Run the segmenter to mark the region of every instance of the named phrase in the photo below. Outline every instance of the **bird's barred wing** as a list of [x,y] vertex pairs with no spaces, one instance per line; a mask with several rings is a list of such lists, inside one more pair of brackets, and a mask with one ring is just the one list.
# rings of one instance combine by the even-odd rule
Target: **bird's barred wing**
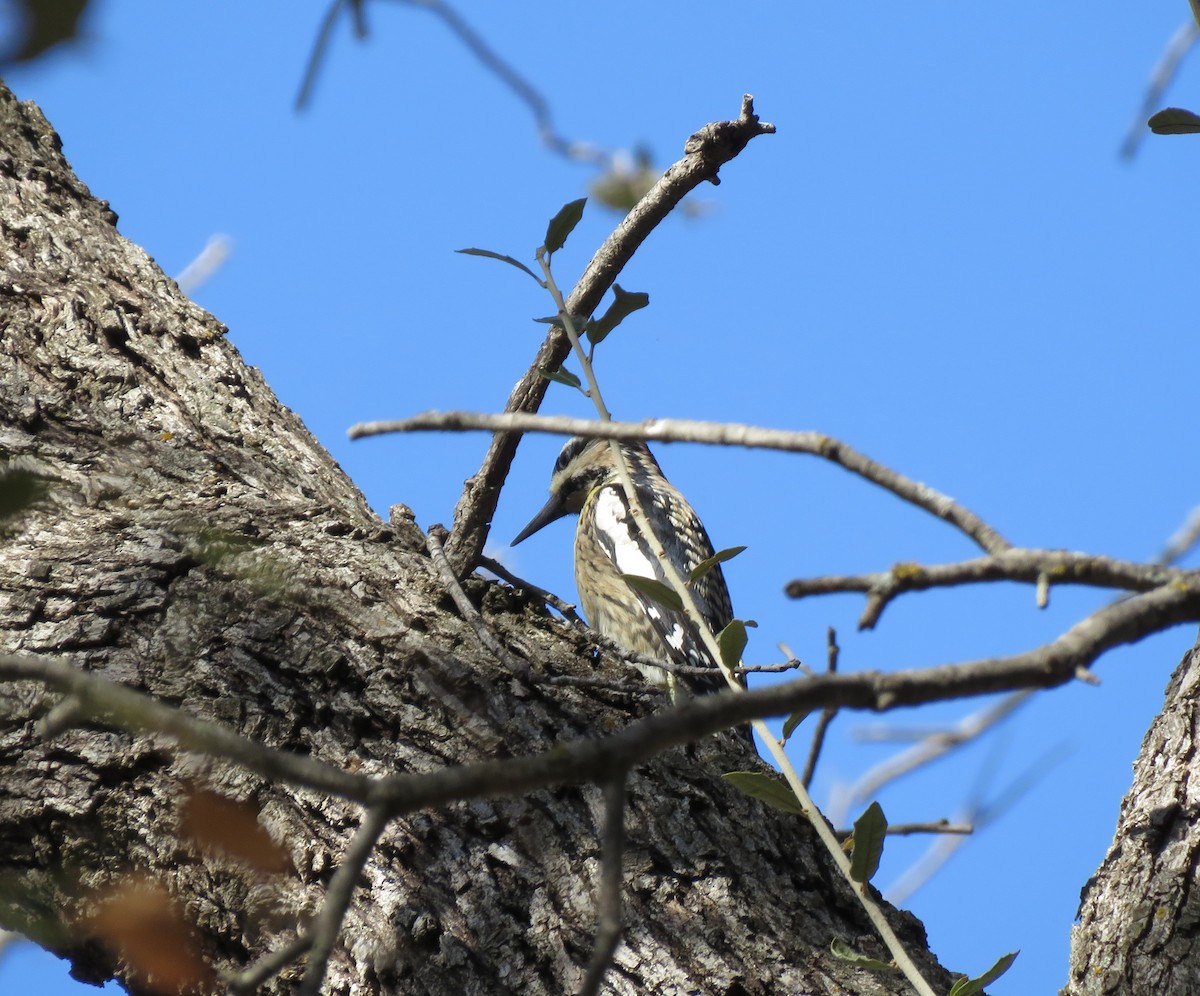
[[[668,558],[681,569],[685,579],[696,566],[715,555],[715,550],[702,523],[690,505],[672,486],[642,493],[643,502],[654,521],[665,523],[659,538],[664,542]],[[719,633],[733,618],[730,596],[720,565],[715,565],[706,575],[690,586],[694,600],[714,633]]]
[[[595,497],[596,534],[602,549],[620,573],[649,578],[666,584],[666,577],[649,544],[639,531],[620,489],[606,486]],[[630,586],[629,596],[639,604],[663,643],[668,659],[677,664],[695,667],[717,667],[692,623],[683,613],[673,610]],[[716,632],[728,623],[731,612],[722,576],[705,576],[719,588],[715,598],[693,592],[702,613]],[[723,679],[712,677],[682,676],[682,683],[696,691],[714,691],[725,687]],[[667,554],[686,571],[712,553],[693,550],[676,551],[668,548]],[[707,546],[707,538],[696,516],[681,498],[677,502],[694,523],[692,536],[700,535]],[[676,541],[677,528],[670,528],[662,538],[668,545]],[[678,551],[686,555],[681,560],[675,556]],[[674,512],[678,520],[681,511],[677,507]],[[723,612],[723,620],[716,615]]]

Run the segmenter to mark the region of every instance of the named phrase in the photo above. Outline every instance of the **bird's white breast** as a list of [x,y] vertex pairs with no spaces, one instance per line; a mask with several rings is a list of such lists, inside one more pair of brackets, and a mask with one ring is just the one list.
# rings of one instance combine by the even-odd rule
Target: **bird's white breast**
[[632,515],[618,489],[611,487],[601,488],[596,498],[595,514],[597,529],[611,541],[613,560],[621,573],[654,579],[658,573],[648,551],[647,545],[637,531]]

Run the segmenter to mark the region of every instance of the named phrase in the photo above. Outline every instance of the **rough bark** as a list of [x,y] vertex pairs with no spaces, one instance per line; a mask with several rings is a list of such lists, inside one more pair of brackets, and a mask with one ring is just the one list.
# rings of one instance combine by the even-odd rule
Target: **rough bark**
[[1200,893],[1196,882],[1200,851],[1200,783],[1195,764],[1200,742],[1200,646],[1199,642],[1184,657],[1167,686],[1164,708],[1146,735],[1134,769],[1133,787],[1124,799],[1113,844],[1096,875],[1086,884],[1081,897],[1080,920],[1073,930],[1070,983],[1062,992],[1071,996],[1105,996],[1152,993],[1162,996],[1190,996],[1200,991]]
[[[446,600],[412,522],[382,523],[297,418],[242,361],[218,322],[187,300],[147,256],[116,233],[115,216],[74,177],[40,111],[0,88],[0,448],[4,461],[34,470],[51,481],[46,496],[0,538],[0,650],[59,657],[264,742],[364,773],[423,772],[474,760],[538,751],[564,740],[619,728],[653,704],[619,692],[522,684],[482,650]],[[57,700],[38,683],[0,684],[0,926],[18,929],[71,960],[80,979],[119,978],[132,993],[152,991],[80,925],[119,881],[134,872],[164,884],[190,922],[204,960],[215,969],[240,968],[286,941],[316,908],[362,813],[354,804],[268,781],[238,766],[175,750],[167,739],[94,726],[42,737],[36,725]],[[859,971],[829,954],[833,938],[885,959],[857,904],[801,824],[729,789],[720,772],[759,765],[730,735],[659,757],[630,777],[623,936],[604,991],[616,993],[903,993],[902,978]],[[587,785],[551,789],[522,798],[471,801],[393,822],[366,867],[325,982],[330,993],[567,993],[575,990],[592,949],[602,791]],[[272,876],[199,852],[180,836],[178,804],[197,785],[252,802],[295,868]],[[505,644],[546,673],[621,675],[615,662],[594,659],[580,636],[510,590],[474,579],[467,588]],[[898,912],[894,923],[936,987],[948,989],[949,977],[929,956],[919,923]],[[264,991],[291,992],[303,966],[289,968]]]

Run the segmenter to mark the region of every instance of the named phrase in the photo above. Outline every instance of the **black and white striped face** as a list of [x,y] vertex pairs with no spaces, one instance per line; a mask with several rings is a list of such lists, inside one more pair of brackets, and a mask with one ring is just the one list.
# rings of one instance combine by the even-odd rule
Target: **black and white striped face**
[[602,485],[616,475],[610,445],[607,440],[582,437],[574,437],[568,441],[558,455],[551,478],[550,489],[551,495],[557,495],[568,513],[578,513],[590,492],[596,487]]
[[[609,441],[597,438],[573,437],[565,445],[557,458],[551,479],[549,501],[512,543],[515,545],[553,521],[570,514],[578,514],[592,490],[617,480],[617,473]],[[621,443],[622,452],[633,468],[652,468],[655,474],[660,474],[657,464],[645,446],[640,444]]]

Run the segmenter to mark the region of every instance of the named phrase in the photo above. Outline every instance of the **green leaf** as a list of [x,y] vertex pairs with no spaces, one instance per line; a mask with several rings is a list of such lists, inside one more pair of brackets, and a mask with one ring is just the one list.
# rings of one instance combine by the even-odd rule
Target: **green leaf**
[[483,249],[473,248],[455,250],[456,253],[495,259],[509,264],[521,270],[529,275],[541,286],[545,286],[543,282],[529,267],[510,256]]
[[973,996],[1005,974],[1014,962],[1019,954],[1019,950],[1007,954],[998,959],[990,969],[982,975],[974,979],[962,978],[955,982],[950,991],[950,996]]
[[1152,115],[1147,122],[1152,132],[1162,135],[1177,134],[1192,134],[1200,132],[1200,116],[1182,108],[1167,108]]
[[0,473],[0,523],[13,518],[30,509],[47,492],[48,478],[23,469],[8,469]]
[[860,883],[868,883],[877,870],[882,854],[887,826],[887,822],[882,809],[877,802],[872,802],[859,819],[855,821],[853,836],[854,847],[851,859],[850,875],[853,880]]
[[615,165],[589,183],[589,191],[593,199],[603,207],[619,211],[623,214],[628,213],[655,184],[662,175],[662,169],[655,169],[649,151],[639,147],[635,152],[635,162],[631,170],[627,164]]
[[893,963],[884,962],[861,954],[851,948],[844,942],[836,938],[830,944],[832,954],[840,960],[851,962],[864,969],[880,971],[897,971],[897,966]]
[[80,21],[88,6],[89,0],[60,0],[56,3],[47,3],[36,0],[23,0],[10,6],[18,8],[17,29],[14,33],[20,36],[16,47],[6,43],[13,39],[6,39],[5,49],[16,49],[6,52],[6,57],[14,63],[28,62],[38,58],[59,43],[75,40],[80,36]]
[[782,730],[782,738],[785,742],[790,739],[795,730],[810,714],[812,710],[796,711],[787,717],[783,725]]
[[730,622],[716,637],[722,660],[729,669],[737,668],[741,662],[741,656],[748,639],[746,631],[746,627],[756,627],[757,623],[752,620],[741,620],[735,619]]
[[627,292],[615,283],[613,287],[615,299],[601,318],[589,322],[584,330],[587,337],[593,346],[597,345],[605,338],[630,314],[649,305],[649,295],[643,292]]
[[760,772],[739,771],[722,774],[722,778],[747,795],[763,802],[778,810],[791,814],[804,815],[805,811],[787,784]]
[[737,546],[724,549],[699,563],[689,574],[688,582],[692,583],[698,580],[711,571],[716,565],[729,561],[748,548],[744,546]]
[[678,612],[683,612],[683,604],[680,596],[675,591],[665,584],[656,580],[635,575],[621,574],[620,577],[632,588],[654,601],[668,608]]
[[565,369],[561,368],[557,370],[551,371],[541,368],[536,372],[546,379],[570,387],[582,390],[581,380],[577,375]]
[[571,232],[581,219],[587,198],[582,198],[565,204],[550,222],[547,229],[544,244],[544,249],[548,254],[552,254],[562,247]]

